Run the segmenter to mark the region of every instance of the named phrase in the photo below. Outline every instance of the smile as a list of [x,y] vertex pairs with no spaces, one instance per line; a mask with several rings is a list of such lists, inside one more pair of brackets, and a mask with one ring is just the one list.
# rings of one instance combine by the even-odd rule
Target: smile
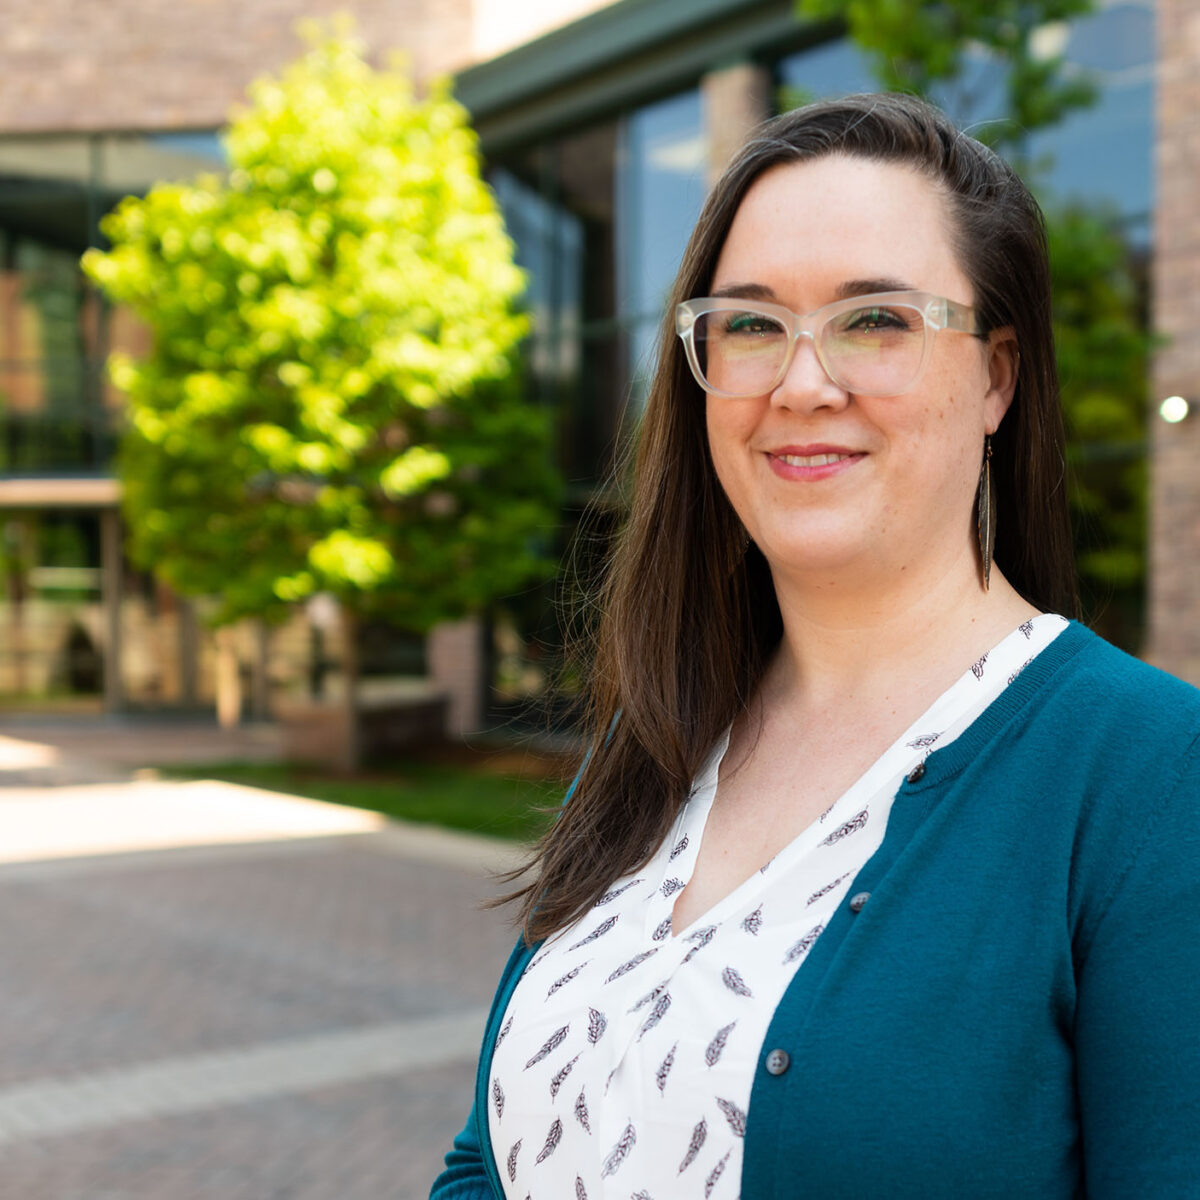
[[777,456],[779,460],[790,466],[797,467],[809,467],[822,466],[837,462],[843,461],[853,456],[849,454],[833,453],[820,453],[822,454],[806,455],[782,454]]

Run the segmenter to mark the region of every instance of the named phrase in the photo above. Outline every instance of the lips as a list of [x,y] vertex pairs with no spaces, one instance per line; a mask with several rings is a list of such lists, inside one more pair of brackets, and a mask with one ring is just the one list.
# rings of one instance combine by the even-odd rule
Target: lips
[[853,450],[847,447],[827,444],[807,444],[803,445],[788,445],[766,452],[767,461],[773,473],[783,479],[795,482],[816,482],[836,476],[853,468],[854,464],[866,457],[866,452]]
[[822,453],[813,455],[781,454],[775,456],[789,466],[800,467],[822,466],[850,458],[851,455],[843,453]]

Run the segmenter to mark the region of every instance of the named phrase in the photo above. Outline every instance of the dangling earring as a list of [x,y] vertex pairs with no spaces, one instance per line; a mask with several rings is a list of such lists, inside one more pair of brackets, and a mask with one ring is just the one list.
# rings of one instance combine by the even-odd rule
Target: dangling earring
[[992,450],[990,435],[985,435],[985,442],[983,460],[977,494],[977,533],[981,558],[982,580],[985,591],[989,590],[996,526],[996,514],[995,491],[990,469]]

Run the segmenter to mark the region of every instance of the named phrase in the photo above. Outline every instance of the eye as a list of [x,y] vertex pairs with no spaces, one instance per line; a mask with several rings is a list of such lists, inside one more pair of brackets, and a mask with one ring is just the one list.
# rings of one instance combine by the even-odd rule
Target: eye
[[765,314],[749,310],[743,311],[732,311],[726,314],[721,331],[728,335],[759,336],[777,335],[782,331],[778,322]]
[[846,314],[839,323],[844,330],[867,333],[876,331],[903,332],[912,330],[921,317],[915,310],[903,308],[895,309],[871,306],[854,310]]

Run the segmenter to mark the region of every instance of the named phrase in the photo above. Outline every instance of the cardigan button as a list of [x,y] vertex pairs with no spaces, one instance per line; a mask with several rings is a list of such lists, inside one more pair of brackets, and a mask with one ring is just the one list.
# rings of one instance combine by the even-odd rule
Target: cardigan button
[[776,1048],[768,1053],[765,1060],[765,1066],[768,1073],[774,1076],[782,1075],[790,1066],[790,1057],[786,1051]]
[[856,894],[849,899],[849,906],[852,911],[857,914],[864,908],[870,896],[869,892],[864,891]]
[[917,765],[907,776],[908,783],[914,784],[918,782],[924,777],[926,769],[923,762]]

